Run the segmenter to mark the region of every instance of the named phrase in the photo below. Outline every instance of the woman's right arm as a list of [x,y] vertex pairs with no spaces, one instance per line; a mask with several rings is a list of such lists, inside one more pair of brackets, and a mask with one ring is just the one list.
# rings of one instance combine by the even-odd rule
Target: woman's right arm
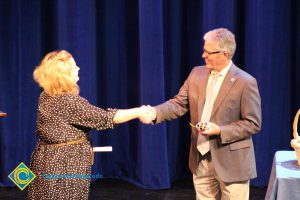
[[152,121],[153,118],[155,118],[154,113],[151,112],[149,108],[149,106],[142,106],[140,107],[128,109],[118,109],[113,119],[114,123],[118,124],[122,123],[138,118],[142,121],[144,122],[148,121]]

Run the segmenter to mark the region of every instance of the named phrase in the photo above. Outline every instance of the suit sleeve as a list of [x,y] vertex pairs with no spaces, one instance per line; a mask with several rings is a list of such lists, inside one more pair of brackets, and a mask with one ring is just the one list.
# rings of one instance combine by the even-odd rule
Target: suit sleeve
[[189,99],[188,95],[189,91],[189,84],[193,71],[192,71],[189,76],[185,81],[178,93],[175,97],[159,105],[155,106],[157,117],[155,123],[161,123],[162,121],[175,119],[186,114],[189,109]]
[[240,120],[231,123],[227,125],[220,126],[221,131],[220,138],[222,144],[230,143],[241,140],[254,134],[258,132],[261,128],[261,101],[256,80],[253,77],[246,85],[242,93],[240,111]]

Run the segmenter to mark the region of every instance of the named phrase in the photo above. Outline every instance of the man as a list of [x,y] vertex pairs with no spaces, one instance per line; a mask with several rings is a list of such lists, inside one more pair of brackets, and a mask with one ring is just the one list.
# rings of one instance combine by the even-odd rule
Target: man
[[233,64],[232,59],[236,48],[235,37],[228,29],[220,28],[208,32],[204,36],[204,44],[202,56],[206,64],[205,66],[199,66],[194,68],[176,96],[162,104],[149,109],[155,118],[154,123],[159,123],[165,120],[171,120],[183,115],[189,110],[191,119],[192,133],[189,160],[189,165],[190,169],[193,174],[193,181],[197,199],[234,199],[238,200],[249,199],[249,180],[257,176],[254,149],[252,139],[252,135],[258,132],[261,127],[261,102],[256,80],[250,75]]

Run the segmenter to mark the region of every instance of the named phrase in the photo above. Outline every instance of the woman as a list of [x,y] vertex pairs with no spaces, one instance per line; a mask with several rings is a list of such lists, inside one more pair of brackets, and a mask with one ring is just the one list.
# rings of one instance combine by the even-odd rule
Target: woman
[[91,173],[91,162],[93,155],[90,142],[87,137],[87,133],[93,128],[99,130],[113,128],[115,124],[122,123],[136,118],[147,119],[147,112],[145,107],[136,108],[124,110],[110,109],[105,110],[92,105],[85,99],[79,96],[79,88],[77,84],[79,67],[76,64],[71,54],[66,51],[62,50],[48,53],[43,59],[41,63],[33,72],[34,80],[44,89],[39,98],[38,109],[38,114],[36,132],[39,140],[35,149],[32,155],[30,167],[33,172],[37,177],[30,185],[28,189],[28,199],[77,199],[79,200],[88,199],[90,184],[90,179],[88,178]]

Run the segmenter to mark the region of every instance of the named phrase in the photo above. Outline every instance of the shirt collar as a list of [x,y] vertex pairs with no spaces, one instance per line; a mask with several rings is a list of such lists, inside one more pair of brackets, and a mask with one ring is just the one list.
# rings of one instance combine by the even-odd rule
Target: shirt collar
[[[232,64],[232,60],[230,60],[229,64],[219,72],[219,75],[225,77],[227,73],[228,72],[230,67]],[[217,73],[217,71],[213,70],[211,71],[211,75],[213,75]]]

